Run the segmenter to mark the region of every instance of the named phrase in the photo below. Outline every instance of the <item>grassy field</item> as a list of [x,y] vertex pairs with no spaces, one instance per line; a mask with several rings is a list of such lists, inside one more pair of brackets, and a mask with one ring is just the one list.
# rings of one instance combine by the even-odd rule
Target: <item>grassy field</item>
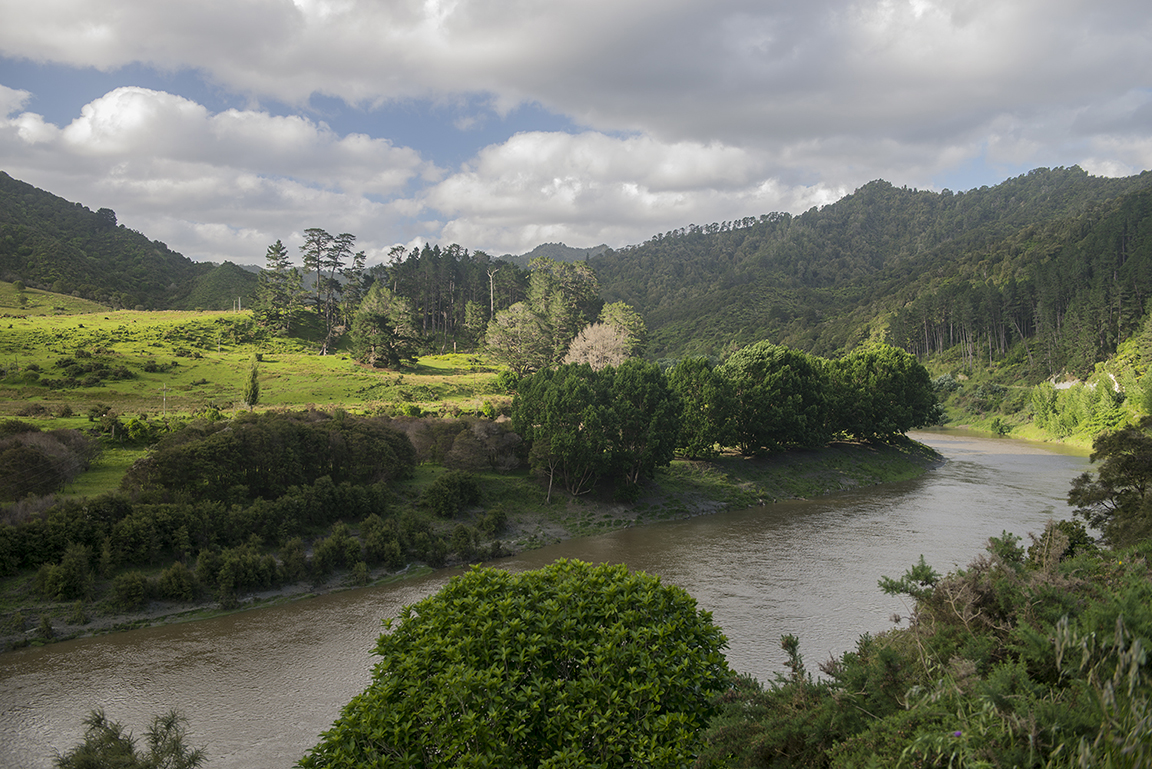
[[386,371],[360,365],[343,349],[321,357],[308,339],[271,337],[255,325],[248,312],[175,312],[98,311],[72,314],[8,316],[0,326],[0,364],[6,372],[0,383],[0,414],[7,416],[81,413],[98,403],[124,416],[190,414],[210,407],[223,411],[238,409],[253,356],[259,356],[260,408],[342,408],[354,413],[372,413],[399,403],[413,413],[477,413],[487,401],[502,403],[508,399],[493,386],[497,369],[478,356],[461,354],[431,355],[400,371]]
[[16,316],[64,315],[84,313],[97,313],[107,309],[97,303],[71,296],[34,289],[19,290],[15,283],[0,282],[0,318]]

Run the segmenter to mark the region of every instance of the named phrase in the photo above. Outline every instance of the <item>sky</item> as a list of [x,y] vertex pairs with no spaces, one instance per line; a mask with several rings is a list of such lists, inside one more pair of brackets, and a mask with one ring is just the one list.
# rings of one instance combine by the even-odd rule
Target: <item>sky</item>
[[116,211],[120,222],[198,261],[262,264],[269,245],[279,239],[295,254],[305,228],[354,233],[370,264],[385,261],[393,245],[454,244],[495,255],[523,253],[546,241],[578,247],[630,245],[675,228],[827,205],[875,178],[918,189],[961,191],[995,184],[1034,168],[1079,165],[1092,175],[1123,176],[1152,168],[1152,7],[1140,0],[395,0],[0,0],[0,171],[70,200]]

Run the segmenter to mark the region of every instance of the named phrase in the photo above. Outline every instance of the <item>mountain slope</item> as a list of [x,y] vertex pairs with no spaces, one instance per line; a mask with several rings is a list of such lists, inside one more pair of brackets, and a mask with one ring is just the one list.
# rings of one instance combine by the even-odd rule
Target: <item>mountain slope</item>
[[[887,330],[889,318],[935,285],[958,279],[970,255],[987,251],[1027,230],[1088,215],[1103,216],[1098,207],[1152,185],[1152,172],[1123,179],[1093,178],[1075,166],[1068,169],[1039,169],[992,187],[961,193],[936,193],[898,188],[882,181],[872,182],[833,204],[798,215],[778,214],[699,227],[694,225],[655,237],[638,246],[604,253],[591,259],[607,301],[627,301],[646,317],[652,337],[651,350],[658,355],[697,353],[719,354],[729,347],[769,339],[827,356]],[[1064,227],[1047,233],[1054,249]]]
[[236,290],[243,289],[241,296],[250,295],[256,284],[255,275],[228,282],[231,292],[212,291],[211,285],[198,289],[198,284],[217,270],[216,265],[191,261],[159,241],[150,241],[145,235],[117,224],[115,214],[109,209],[94,211],[14,179],[0,170],[0,279],[21,281],[30,286],[73,294],[113,307],[158,309],[184,306],[195,292],[204,309],[227,309],[236,298]]

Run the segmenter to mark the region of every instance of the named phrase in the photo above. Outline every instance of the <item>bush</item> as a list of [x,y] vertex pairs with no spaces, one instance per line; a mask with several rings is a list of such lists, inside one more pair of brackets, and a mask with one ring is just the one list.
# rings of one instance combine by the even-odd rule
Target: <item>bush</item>
[[126,611],[132,611],[144,606],[149,596],[149,582],[145,574],[139,571],[130,571],[119,575],[113,580],[113,603],[120,609]]
[[698,732],[712,713],[710,702],[731,676],[721,652],[726,642],[721,632],[685,591],[619,565],[599,565],[562,560],[540,570],[513,574],[501,570],[476,568],[454,579],[437,594],[403,610],[398,624],[379,638],[373,683],[346,706],[334,726],[299,764],[303,767],[610,766],[681,767],[688,765],[700,745]]
[[158,589],[160,597],[168,600],[179,601],[190,601],[195,598],[198,592],[198,586],[194,575],[182,562],[177,561],[162,573],[159,579]]
[[464,508],[478,503],[480,494],[479,484],[474,474],[454,469],[438,478],[422,493],[421,504],[439,517],[452,518]]
[[155,767],[170,769],[194,769],[203,764],[205,757],[203,750],[189,748],[186,744],[185,720],[175,709],[164,715],[155,717],[145,735],[148,753],[138,753],[132,733],[127,733],[119,723],[109,721],[101,709],[93,712],[85,719],[86,732],[84,741],[56,759],[55,765],[61,769],[87,769],[91,767],[116,767],[120,769],[147,769]]

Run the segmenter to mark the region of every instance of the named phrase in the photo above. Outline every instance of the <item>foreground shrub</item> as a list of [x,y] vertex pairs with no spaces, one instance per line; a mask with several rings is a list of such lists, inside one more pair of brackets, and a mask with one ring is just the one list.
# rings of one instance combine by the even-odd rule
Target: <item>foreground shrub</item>
[[170,769],[194,769],[205,762],[204,750],[190,748],[186,743],[185,718],[174,710],[162,716],[155,716],[145,734],[148,752],[138,751],[134,737],[121,724],[108,720],[102,710],[95,710],[84,721],[86,731],[84,741],[56,759],[55,766],[61,769],[88,769],[94,767],[115,767],[119,769],[149,769],[155,767]]
[[398,624],[380,637],[375,652],[380,656],[371,685],[348,704],[334,726],[299,764],[304,767],[607,766],[683,767],[699,746],[698,731],[711,715],[710,701],[730,677],[721,650],[726,642],[720,630],[686,592],[643,573],[630,574],[625,567],[562,560],[540,570],[516,574],[480,567],[452,580],[440,593],[404,609]]

